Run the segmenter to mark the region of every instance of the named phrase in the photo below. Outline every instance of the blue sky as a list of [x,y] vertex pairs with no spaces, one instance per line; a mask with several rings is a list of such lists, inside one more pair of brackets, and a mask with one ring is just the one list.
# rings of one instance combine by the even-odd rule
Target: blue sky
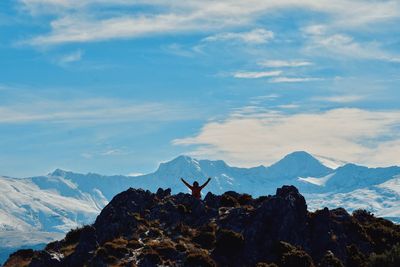
[[56,168],[107,174],[147,173],[154,170],[159,163],[186,153],[198,158],[222,159],[235,166],[267,165],[296,150],[306,150],[315,154],[372,166],[400,165],[400,91],[400,1],[321,1],[301,0],[200,1],[58,0],[2,0],[0,4],[0,174],[12,176],[26,176],[44,174]]

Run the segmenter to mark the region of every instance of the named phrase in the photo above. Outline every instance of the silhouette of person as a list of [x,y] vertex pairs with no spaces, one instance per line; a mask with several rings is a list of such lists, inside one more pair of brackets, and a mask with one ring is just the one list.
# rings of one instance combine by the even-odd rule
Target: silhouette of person
[[182,178],[181,177],[182,182],[191,190],[192,194],[192,196],[198,199],[201,199],[201,190],[210,182],[211,178],[207,178],[209,179],[201,186],[198,185],[200,184],[196,181],[193,182],[193,185],[191,185]]

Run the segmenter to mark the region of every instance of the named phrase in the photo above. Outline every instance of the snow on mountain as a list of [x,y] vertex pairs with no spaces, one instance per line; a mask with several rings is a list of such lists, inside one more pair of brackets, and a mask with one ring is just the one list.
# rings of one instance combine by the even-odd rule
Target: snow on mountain
[[[92,195],[80,193],[76,190],[76,197],[63,196],[57,189],[64,188],[71,189],[71,183],[60,177],[58,184],[53,188],[42,189],[31,179],[17,179],[0,177],[0,229],[4,231],[16,230],[21,231],[28,231],[39,230],[53,232],[64,232],[79,225],[83,222],[87,222],[100,211],[105,202],[101,205]],[[51,178],[53,184],[55,178]]]
[[208,185],[204,190],[204,195],[209,191],[219,194],[229,190],[241,191],[244,189],[248,189],[252,188],[253,192],[255,186],[267,183],[266,172],[266,168],[262,166],[251,168],[241,168],[231,167],[223,161],[198,160],[185,156],[181,156],[169,162],[161,164],[158,170],[151,174],[142,176],[143,180],[155,181],[147,188],[154,190],[161,186],[166,187],[170,187],[174,193],[183,192],[187,192],[188,190],[179,178],[183,178],[190,183],[197,181],[201,184],[209,177],[213,177],[213,182]]
[[322,164],[327,167],[332,169],[336,169],[347,164],[348,162],[343,161],[339,160],[324,156],[312,154],[310,154]]
[[348,192],[357,189],[380,184],[392,178],[398,174],[400,174],[400,167],[392,166],[394,167],[380,168],[370,168],[353,164],[347,164],[335,170],[335,174],[328,179],[325,184],[325,191],[340,192]]
[[400,175],[379,184],[357,189],[349,192],[341,193],[308,194],[306,195],[308,207],[313,210],[320,209],[322,205],[330,208],[343,207],[350,211],[357,209],[365,209],[373,213],[377,216],[391,219],[400,224]]
[[306,152],[302,151],[298,151],[287,155],[282,159],[276,163],[267,168],[268,176],[277,179],[291,179],[301,177],[318,177],[326,175],[333,171],[332,169],[324,165],[310,154]]
[[324,187],[327,182],[327,181],[335,175],[335,173],[331,173],[327,175],[319,178],[317,177],[304,177],[306,178],[299,177],[298,180],[303,182],[312,184],[317,186]]
[[92,223],[102,208],[106,205],[107,201],[101,194],[101,192],[92,191],[92,194],[81,192],[73,182],[65,178],[48,176],[50,177],[20,179],[16,178],[0,177],[0,252],[0,261],[8,256],[7,251],[12,251],[22,246],[44,244],[64,236],[64,233],[83,224]]

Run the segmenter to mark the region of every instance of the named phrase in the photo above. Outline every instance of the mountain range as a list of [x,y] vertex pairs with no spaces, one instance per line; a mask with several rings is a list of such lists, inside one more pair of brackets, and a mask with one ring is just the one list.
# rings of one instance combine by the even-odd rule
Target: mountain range
[[204,195],[208,192],[219,194],[229,191],[251,194],[256,197],[275,193],[276,188],[286,184],[295,185],[305,197],[310,210],[320,209],[326,206],[330,208],[343,207],[350,211],[361,208],[400,223],[400,167],[370,168],[314,155],[302,151],[289,154],[269,167],[261,166],[250,168],[231,167],[223,161],[197,160],[188,156],[180,156],[166,163],[161,163],[156,171],[150,174],[135,176],[105,176],[93,173],[81,174],[58,169],[44,176],[25,178],[0,177],[0,252],[0,263],[4,260],[12,250],[23,246],[37,246],[59,238],[68,231],[81,225],[92,223],[105,205],[118,193],[130,187],[147,189],[154,192],[159,188],[171,188],[173,193],[188,192],[179,178],[183,177],[190,183],[197,179],[201,183],[211,176],[213,181],[203,190]]

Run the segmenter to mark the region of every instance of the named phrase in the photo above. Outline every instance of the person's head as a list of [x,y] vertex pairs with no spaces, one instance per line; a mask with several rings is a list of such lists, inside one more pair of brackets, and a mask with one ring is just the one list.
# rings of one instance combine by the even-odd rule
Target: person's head
[[198,187],[199,185],[200,184],[196,181],[194,181],[193,184],[194,187]]

